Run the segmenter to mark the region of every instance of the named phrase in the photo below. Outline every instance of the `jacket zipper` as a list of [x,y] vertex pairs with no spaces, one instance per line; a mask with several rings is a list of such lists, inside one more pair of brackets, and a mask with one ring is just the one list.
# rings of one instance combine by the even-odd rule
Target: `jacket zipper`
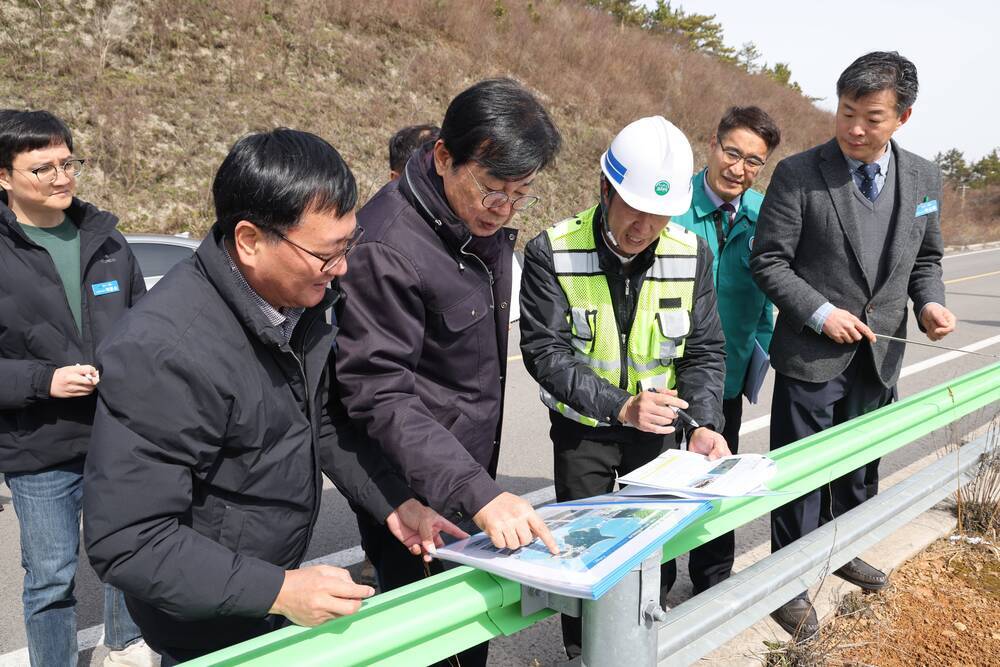
[[622,321],[625,326],[625,330],[620,333],[620,360],[621,366],[619,387],[628,392],[628,338],[630,334],[631,324],[631,319],[630,315],[632,311],[631,300],[631,284],[630,277],[626,276],[624,283],[624,291],[623,300],[624,308]]
[[491,289],[489,290],[490,298],[490,310],[495,311],[495,302],[492,290],[494,283],[494,278],[493,274],[482,260],[481,258],[474,254],[466,252],[465,248],[471,241],[471,235],[462,245],[460,248],[460,254],[474,258],[484,270],[488,278]]
[[[300,555],[299,560],[303,557],[310,541],[318,515],[322,498],[322,473],[318,448],[319,444],[317,438],[313,415],[313,399],[309,392],[308,379],[302,359],[289,345],[290,352],[298,365],[303,384],[307,421],[309,422],[313,459],[315,470],[314,480],[315,498],[307,539]],[[303,335],[303,357],[305,352],[304,346],[310,332],[317,318],[315,315],[309,320],[307,328]]]

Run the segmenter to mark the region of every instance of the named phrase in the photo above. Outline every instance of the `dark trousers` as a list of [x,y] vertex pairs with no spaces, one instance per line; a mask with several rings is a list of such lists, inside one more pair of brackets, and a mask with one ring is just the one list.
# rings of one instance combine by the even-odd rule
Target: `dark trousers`
[[[389,531],[384,525],[379,523],[363,510],[355,507],[362,547],[375,569],[381,592],[387,592],[441,572],[457,565],[438,560],[425,564],[422,557],[412,555]],[[484,642],[436,664],[435,667],[486,667],[489,644]],[[476,528],[463,522],[461,527],[468,532],[477,532]]]
[[[770,429],[770,447],[772,451],[798,440],[890,404],[895,398],[895,389],[883,386],[873,367],[869,350],[862,346],[846,370],[828,382],[805,382],[777,373],[775,378]],[[771,512],[772,552],[786,546],[820,526],[847,512],[878,493],[878,459],[849,473]]]
[[[612,492],[617,476],[623,476],[646,464],[667,449],[677,447],[677,442],[672,435],[647,441],[623,443],[591,440],[554,429],[550,433],[554,447],[554,480],[557,500],[561,502],[580,499]],[[732,564],[732,535],[727,544],[723,536],[691,552],[689,570],[696,590],[706,588],[728,577]],[[580,654],[582,646],[582,619],[563,615],[561,619],[564,644],[568,657],[573,658]],[[677,577],[676,563],[669,561],[661,566],[661,589],[665,592],[670,590]],[[728,547],[728,566],[725,553]]]

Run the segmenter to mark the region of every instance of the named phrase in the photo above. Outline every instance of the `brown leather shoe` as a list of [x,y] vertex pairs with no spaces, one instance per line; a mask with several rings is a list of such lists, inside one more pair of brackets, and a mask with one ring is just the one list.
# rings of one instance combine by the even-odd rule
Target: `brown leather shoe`
[[876,591],[884,589],[888,584],[888,576],[883,572],[859,558],[855,558],[836,570],[833,574],[868,591]]
[[802,641],[810,639],[818,633],[819,627],[818,620],[813,605],[808,597],[797,597],[770,613],[771,618],[797,641]]

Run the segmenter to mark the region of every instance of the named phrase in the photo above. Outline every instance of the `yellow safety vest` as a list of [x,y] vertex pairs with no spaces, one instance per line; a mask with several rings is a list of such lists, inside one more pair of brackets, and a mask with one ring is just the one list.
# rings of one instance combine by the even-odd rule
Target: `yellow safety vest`
[[[547,230],[553,252],[553,269],[571,307],[566,316],[572,330],[572,344],[577,358],[585,362],[599,377],[633,394],[646,389],[672,389],[677,382],[673,359],[683,356],[685,339],[691,332],[694,285],[697,269],[697,237],[691,232],[670,222],[661,233],[657,242],[653,264],[646,272],[638,296],[634,321],[628,334],[619,332],[613,303],[606,275],[601,271],[594,233],[594,207]],[[592,427],[609,425],[596,418],[581,414],[542,389],[541,400],[545,405],[566,417]]]

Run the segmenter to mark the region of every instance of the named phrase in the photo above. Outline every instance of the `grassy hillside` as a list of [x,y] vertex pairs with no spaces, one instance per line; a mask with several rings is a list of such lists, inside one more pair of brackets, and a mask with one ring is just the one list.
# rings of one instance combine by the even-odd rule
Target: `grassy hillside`
[[78,154],[91,159],[80,194],[120,215],[125,230],[204,233],[212,221],[210,186],[213,173],[233,141],[247,132],[281,125],[312,131],[330,140],[345,156],[357,176],[364,201],[388,175],[386,140],[398,127],[418,122],[439,122],[450,98],[481,77],[510,74],[536,90],[555,118],[566,142],[558,164],[537,181],[544,202],[519,219],[528,237],[550,223],[589,205],[595,197],[599,156],[618,128],[638,117],[659,112],[685,130],[695,147],[697,163],[703,162],[707,142],[722,111],[732,103],[761,105],[776,118],[785,136],[777,159],[829,138],[833,119],[788,87],[693,51],[668,37],[619,26],[608,16],[572,0],[145,0],[6,0],[0,7],[0,106],[46,108],[67,119],[78,139]]

